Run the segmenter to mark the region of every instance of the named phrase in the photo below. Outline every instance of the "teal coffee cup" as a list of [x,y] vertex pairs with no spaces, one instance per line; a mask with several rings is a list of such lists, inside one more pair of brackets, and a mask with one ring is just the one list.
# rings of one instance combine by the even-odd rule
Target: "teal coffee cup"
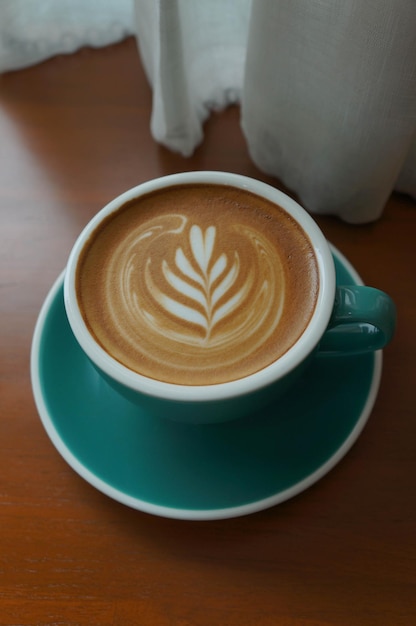
[[149,181],[127,191],[99,211],[78,237],[69,257],[64,280],[65,309],[73,333],[79,345],[108,384],[153,416],[199,424],[233,420],[259,411],[265,406],[276,402],[276,420],[279,416],[278,399],[322,354],[329,358],[379,350],[390,342],[395,328],[395,307],[389,296],[376,288],[358,285],[336,285],[334,262],[329,245],[316,223],[302,207],[282,192],[257,180],[224,172],[186,172]]

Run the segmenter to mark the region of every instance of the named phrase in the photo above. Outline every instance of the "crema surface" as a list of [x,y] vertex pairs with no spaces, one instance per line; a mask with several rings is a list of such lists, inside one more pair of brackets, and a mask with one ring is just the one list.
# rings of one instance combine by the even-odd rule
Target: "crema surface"
[[87,242],[80,258],[76,279],[79,304],[86,324],[100,345],[114,358],[132,370],[155,379],[176,384],[203,385],[225,382],[244,377],[265,367],[283,355],[303,333],[315,309],[319,284],[317,262],[309,239],[300,227],[283,209],[249,192],[221,185],[189,184],[160,190],[130,202],[104,221]]

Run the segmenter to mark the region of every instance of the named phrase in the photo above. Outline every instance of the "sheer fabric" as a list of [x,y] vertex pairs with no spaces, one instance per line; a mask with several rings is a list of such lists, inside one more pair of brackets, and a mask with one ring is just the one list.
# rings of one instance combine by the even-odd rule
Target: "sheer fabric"
[[252,158],[262,170],[277,177],[298,194],[304,205],[312,212],[335,214],[350,222],[365,222],[378,218],[393,187],[416,196],[416,36],[416,5],[414,0],[310,0],[214,0],[199,3],[186,0],[136,0],[136,16],[139,47],[154,92],[152,126],[155,139],[187,156],[202,139],[202,124],[211,109],[236,101],[241,102],[242,124]]
[[135,32],[133,0],[0,0],[0,71],[13,70],[37,63],[57,54],[71,53],[86,45],[97,47],[116,42]]
[[57,3],[49,0],[3,0],[0,4],[0,71],[22,67],[58,53],[71,52],[83,45],[106,45],[133,33],[137,35],[139,51],[153,90],[152,131],[155,139],[173,150],[188,156],[203,139],[203,122],[212,110],[234,103],[241,103],[241,122],[251,156],[262,170],[277,177],[296,193],[307,209],[313,212],[335,214],[350,222],[367,222],[378,218],[393,188],[416,196],[416,5],[412,0],[216,0],[64,0]]

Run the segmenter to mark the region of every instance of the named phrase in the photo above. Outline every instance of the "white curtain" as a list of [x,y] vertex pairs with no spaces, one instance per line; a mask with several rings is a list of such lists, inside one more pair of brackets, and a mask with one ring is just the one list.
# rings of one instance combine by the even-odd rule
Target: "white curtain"
[[56,54],[71,53],[85,45],[96,47],[107,45],[121,40],[127,36],[135,33],[134,8],[134,0],[0,0],[0,72],[17,69],[40,62]]
[[3,0],[0,4],[0,70],[15,69],[60,52],[70,52],[83,45],[105,45],[132,33],[137,33],[139,50],[153,91],[152,132],[157,141],[187,156],[203,139],[203,122],[212,110],[234,103],[241,103],[241,122],[251,156],[259,168],[281,180],[298,195],[305,207],[312,212],[335,214],[350,222],[367,222],[378,218],[392,190],[396,189],[416,197],[416,0],[129,0],[63,0],[59,1]]

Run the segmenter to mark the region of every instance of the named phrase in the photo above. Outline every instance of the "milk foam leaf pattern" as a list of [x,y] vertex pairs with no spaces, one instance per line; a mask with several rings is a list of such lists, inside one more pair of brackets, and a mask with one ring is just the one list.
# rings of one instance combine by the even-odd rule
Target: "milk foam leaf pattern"
[[176,301],[167,296],[162,294],[159,301],[167,310],[172,311],[179,317],[182,319],[207,329],[207,321],[205,317],[195,309],[182,304],[182,303]]
[[214,326],[219,320],[223,319],[237,309],[247,297],[253,285],[253,279],[251,275],[245,283],[241,289],[221,306],[217,309],[216,309],[212,318],[212,326]]
[[197,302],[203,306],[205,305],[205,300],[204,295],[200,289],[195,287],[188,282],[184,280],[171,271],[165,259],[162,263],[162,267],[163,273],[167,281],[175,290],[193,300]]
[[184,254],[182,248],[178,247],[176,251],[175,260],[176,265],[179,270],[186,276],[203,286],[204,285],[204,281],[203,277],[194,270],[191,264]]
[[[235,281],[238,275],[239,269],[239,261],[238,256],[235,252],[235,261],[229,272],[227,274],[217,287],[214,290],[212,294],[212,304],[215,305],[222,296],[231,288]],[[211,272],[210,275],[211,284],[213,284],[216,278],[216,272]],[[226,259],[225,255],[223,255],[225,258],[224,268],[225,270]]]
[[209,226],[204,234],[199,226],[193,225],[190,230],[190,242],[193,255],[204,274],[206,274],[209,263],[213,252],[215,240],[216,232],[215,226]]
[[236,294],[229,300],[223,305],[216,310],[212,318],[212,326],[216,326],[214,325],[231,313],[240,305],[242,298],[242,290]]
[[[240,260],[236,251],[231,264],[226,254],[222,251],[216,259],[214,252],[216,242],[217,230],[215,226],[209,226],[204,232],[198,225],[193,225],[189,231],[189,259],[181,246],[177,248],[175,254],[175,267],[171,268],[166,260],[162,260],[162,273],[170,293],[162,291],[153,284],[151,291],[152,295],[166,311],[178,320],[196,325],[204,331],[204,340],[208,342],[215,326],[239,307],[247,296],[253,284],[253,280],[250,274],[237,292],[233,288],[240,273]],[[177,299],[172,295],[175,291],[178,295]],[[149,284],[154,282],[150,280]]]
[[213,284],[226,268],[227,260],[227,258],[225,254],[221,254],[221,255],[214,264],[210,272],[209,278],[212,285]]

